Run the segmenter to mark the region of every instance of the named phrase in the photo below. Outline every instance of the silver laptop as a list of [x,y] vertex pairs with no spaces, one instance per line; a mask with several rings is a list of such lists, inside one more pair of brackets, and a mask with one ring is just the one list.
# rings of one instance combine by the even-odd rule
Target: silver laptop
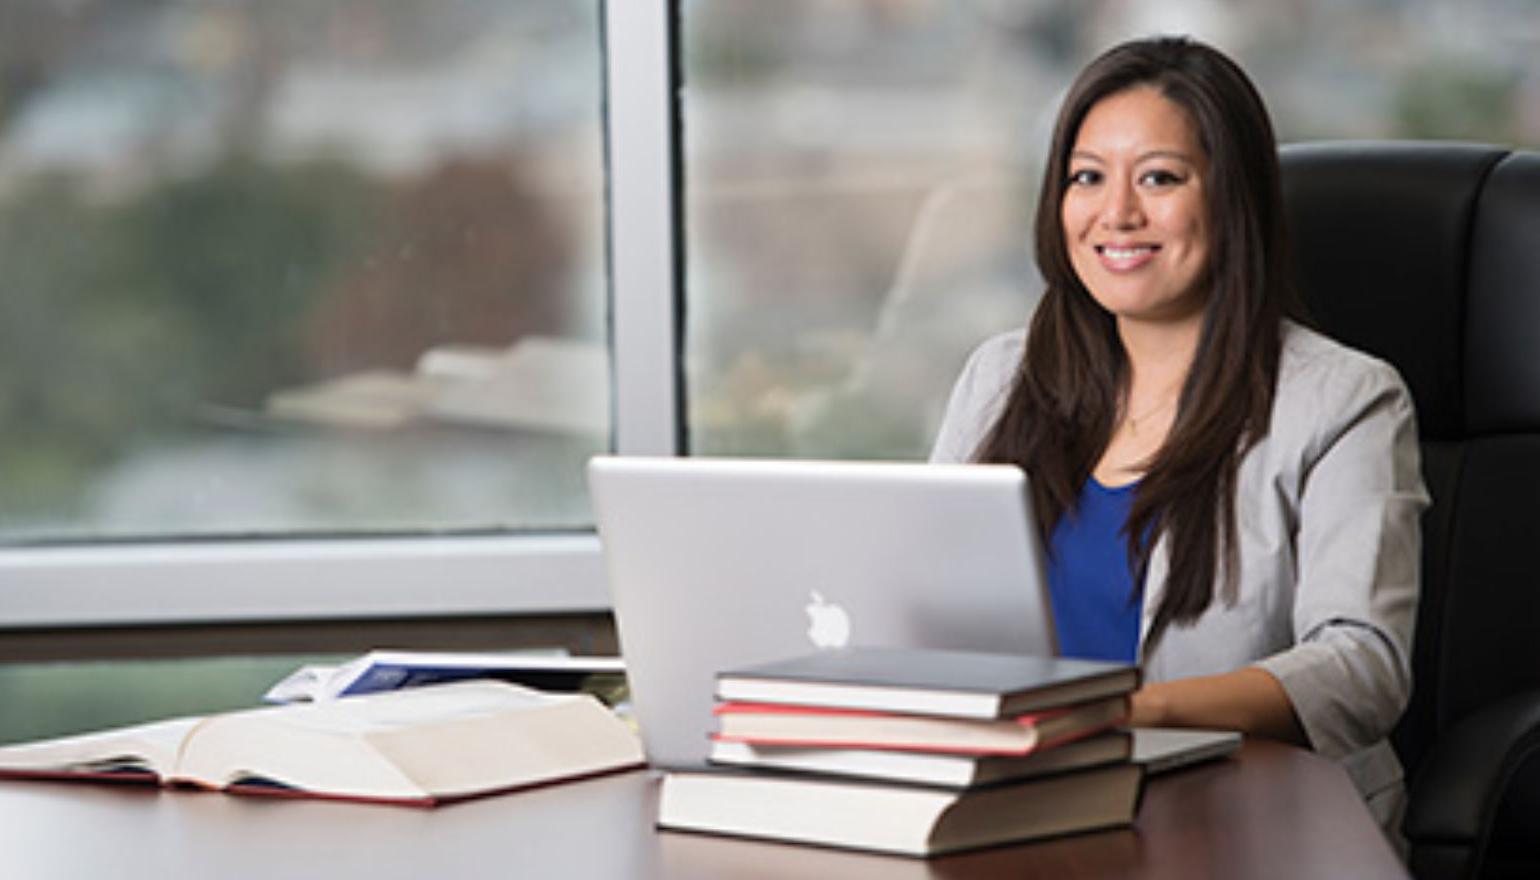
[[1225,730],[1186,728],[1133,728],[1133,748],[1131,760],[1144,766],[1148,774],[1164,773],[1198,763],[1226,756],[1238,750],[1243,743],[1243,736],[1238,732]]
[[1011,466],[686,458],[597,457],[589,463],[589,480],[636,715],[651,762],[664,767],[700,766],[706,760],[716,671],[844,645],[904,646],[1053,655],[1056,647],[1041,553],[1023,471]]

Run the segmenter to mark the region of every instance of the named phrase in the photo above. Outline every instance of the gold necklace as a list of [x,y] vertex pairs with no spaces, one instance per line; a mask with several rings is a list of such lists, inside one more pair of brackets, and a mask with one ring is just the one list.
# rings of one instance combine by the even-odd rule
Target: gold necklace
[[1136,416],[1131,413],[1125,414],[1123,421],[1128,426],[1130,436],[1137,437],[1139,433],[1138,425],[1158,414],[1176,402],[1177,396],[1174,391],[1166,394],[1157,405]]

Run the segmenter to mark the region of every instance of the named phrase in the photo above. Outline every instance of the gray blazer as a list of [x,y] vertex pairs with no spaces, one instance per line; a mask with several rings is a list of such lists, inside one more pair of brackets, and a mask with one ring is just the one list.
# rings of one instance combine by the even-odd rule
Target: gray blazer
[[[1404,796],[1401,767],[1385,738],[1403,711],[1410,689],[1410,649],[1418,596],[1420,553],[1419,517],[1428,500],[1421,478],[1413,406],[1405,385],[1392,367],[1300,326],[1287,323],[1270,433],[1239,464],[1237,518],[1241,570],[1234,590],[1220,591],[1211,607],[1192,625],[1171,627],[1151,652],[1140,651],[1147,681],[1228,672],[1254,663],[1280,680],[1315,750],[1341,761],[1382,820],[1388,821]],[[968,461],[999,413],[1022,355],[1025,331],[1018,330],[989,339],[973,353],[955,387],[932,456],[932,461]],[[1153,550],[1144,598],[1141,640],[1147,633],[1164,587],[1169,561],[1162,541]]]

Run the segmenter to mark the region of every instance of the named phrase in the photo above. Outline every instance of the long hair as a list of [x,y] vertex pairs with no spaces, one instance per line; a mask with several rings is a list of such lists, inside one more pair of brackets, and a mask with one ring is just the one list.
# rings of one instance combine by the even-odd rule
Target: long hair
[[1026,349],[1001,415],[976,451],[977,460],[1018,464],[1030,472],[1038,525],[1046,539],[1074,504],[1113,434],[1130,368],[1111,315],[1092,298],[1070,263],[1060,209],[1068,184],[1069,156],[1087,113],[1102,99],[1137,86],[1151,86],[1186,112],[1207,160],[1208,262],[1199,282],[1208,286],[1198,344],[1167,440],[1149,461],[1135,492],[1125,532],[1137,583],[1142,582],[1156,540],[1166,539],[1171,569],[1145,647],[1151,647],[1171,623],[1193,623],[1213,602],[1216,580],[1233,585],[1239,570],[1234,486],[1240,457],[1268,431],[1280,356],[1282,318],[1299,313],[1290,279],[1276,142],[1264,104],[1243,70],[1219,51],[1186,38],[1160,37],[1123,43],[1095,59],[1070,87],[1056,122],[1037,206],[1035,256],[1047,287],[1031,321]]

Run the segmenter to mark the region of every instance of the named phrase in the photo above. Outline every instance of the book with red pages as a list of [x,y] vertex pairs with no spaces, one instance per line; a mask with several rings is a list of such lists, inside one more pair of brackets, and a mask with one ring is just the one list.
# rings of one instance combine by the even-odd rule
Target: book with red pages
[[138,782],[241,793],[426,806],[644,765],[641,743],[627,724],[589,695],[547,694],[503,682],[477,680],[319,702],[270,707],[152,723],[96,733],[0,747],[0,777]]
[[1140,668],[1130,664],[1069,658],[918,649],[852,647],[833,650],[823,650],[789,659],[722,671],[716,676],[716,696],[720,701],[771,703],[978,718],[1002,718],[1128,693],[1140,686]]
[[1137,809],[1143,775],[1140,766],[1123,762],[992,786],[958,789],[852,781],[801,774],[694,771],[671,771],[662,782],[657,823],[660,828],[793,842],[921,857],[1131,824]]
[[1127,761],[1131,759],[1133,736],[1125,730],[1110,730],[1083,739],[1022,755],[983,755],[874,749],[762,745],[721,740],[714,741],[708,758],[715,764],[740,768],[828,775],[954,788],[989,785]]
[[1004,719],[959,718],[824,707],[732,702],[721,703],[716,706],[717,730],[713,735],[716,740],[766,745],[904,750],[973,754],[1024,755],[1097,733],[1127,720],[1129,706],[1126,694]]

